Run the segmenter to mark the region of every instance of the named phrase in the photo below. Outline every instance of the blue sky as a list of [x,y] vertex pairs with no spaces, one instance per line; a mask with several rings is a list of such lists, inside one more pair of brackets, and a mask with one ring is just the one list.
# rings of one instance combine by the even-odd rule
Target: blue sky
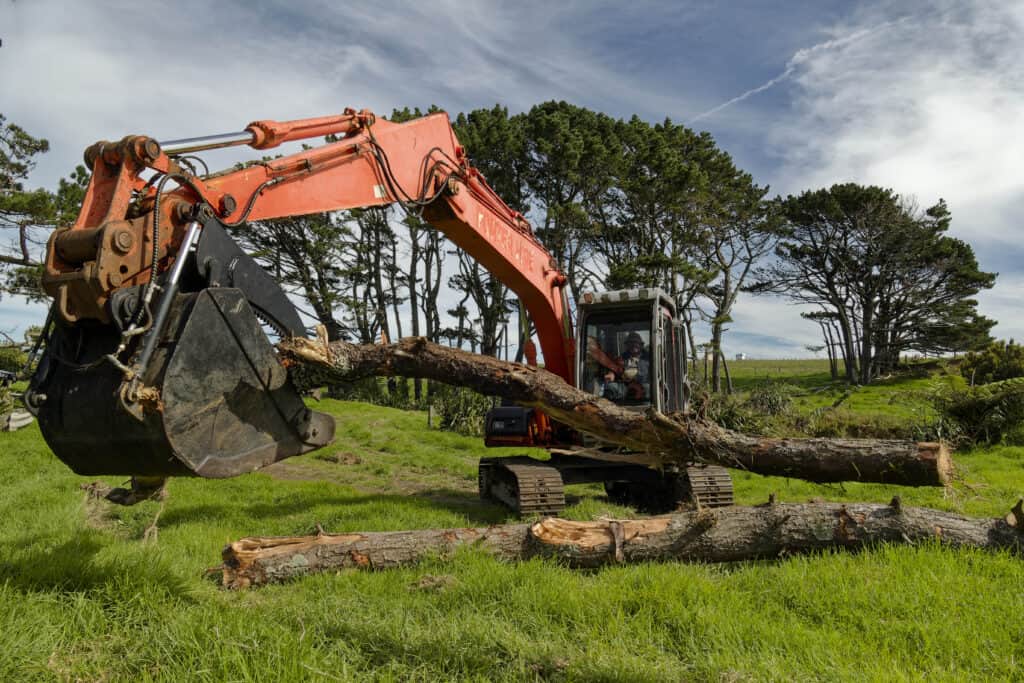
[[[1000,272],[998,287],[982,296],[982,311],[999,320],[997,336],[1024,338],[1017,305],[1024,288],[1024,256],[1018,224],[1024,205],[1024,2],[729,2],[516,2],[343,3],[335,2],[68,2],[0,0],[0,112],[52,144],[29,181],[48,188],[80,161],[82,150],[94,140],[141,132],[163,139],[237,130],[256,118],[298,118],[366,107],[385,114],[395,107],[438,105],[452,113],[501,103],[518,112],[547,99],[562,99],[616,116],[683,122],[710,133],[756,181],[783,195],[848,181],[885,185],[928,206],[945,197],[954,215],[953,233],[973,244],[984,268]],[[793,357],[818,340],[816,326],[799,319],[798,310],[779,300],[746,298],[738,304],[726,350],[762,357]],[[38,309],[0,300],[0,330],[12,330],[40,315]]]

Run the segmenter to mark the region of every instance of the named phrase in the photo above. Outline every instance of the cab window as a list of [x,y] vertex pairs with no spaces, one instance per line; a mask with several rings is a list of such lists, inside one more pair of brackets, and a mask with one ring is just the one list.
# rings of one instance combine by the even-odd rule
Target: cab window
[[612,401],[620,405],[643,405],[651,402],[652,372],[650,352],[651,338],[649,314],[645,312],[607,312],[589,316],[584,327],[585,344],[580,371],[580,387],[584,390]]

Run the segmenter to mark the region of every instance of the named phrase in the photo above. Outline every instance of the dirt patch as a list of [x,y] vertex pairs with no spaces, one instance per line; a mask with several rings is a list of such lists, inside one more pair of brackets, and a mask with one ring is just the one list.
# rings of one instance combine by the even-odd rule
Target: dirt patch
[[425,575],[409,585],[409,590],[414,591],[440,592],[454,586],[458,583],[454,576],[447,575]]
[[332,454],[320,454],[314,456],[316,459],[341,465],[347,465],[349,466],[362,464],[362,458],[354,453],[338,451]]
[[88,484],[83,484],[79,487],[83,490],[82,511],[85,524],[88,528],[105,531],[117,530],[118,521],[111,511],[111,504],[104,498],[112,488],[100,482],[93,482]]
[[303,461],[284,460],[262,468],[259,471],[279,480],[304,481],[325,481],[337,483],[349,483],[340,475],[334,476],[323,468]]

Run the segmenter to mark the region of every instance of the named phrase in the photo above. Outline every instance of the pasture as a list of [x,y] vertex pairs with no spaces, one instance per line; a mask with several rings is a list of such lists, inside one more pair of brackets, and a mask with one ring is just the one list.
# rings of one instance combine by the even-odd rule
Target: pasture
[[[474,438],[427,429],[426,414],[325,399],[318,406],[338,417],[339,437],[334,445],[247,476],[221,481],[181,479],[170,482],[168,500],[122,509],[89,499],[80,486],[92,480],[74,475],[48,452],[36,426],[0,435],[0,680],[425,680],[948,680],[1017,678],[1024,655],[1024,564],[1015,556],[917,546],[723,565],[647,564],[581,572],[540,560],[508,565],[471,551],[398,571],[323,575],[248,592],[226,592],[206,570],[218,564],[222,546],[243,536],[310,533],[318,523],[331,532],[488,525],[512,520],[504,510],[477,500],[475,460],[496,453]],[[887,502],[897,492],[906,504],[928,506],[979,516],[1002,516],[1024,491],[1024,448],[997,447],[956,453],[961,480],[949,491],[854,484],[825,486],[736,472],[737,503],[755,505],[774,492],[781,501],[833,500]],[[745,361],[731,365],[738,387],[748,390],[766,377],[800,386],[794,410],[807,412],[836,401],[823,363],[777,362],[774,376],[764,361]],[[929,379],[907,379],[852,391],[841,407],[854,413],[914,416],[913,392]],[[609,503],[599,486],[570,487],[568,517],[579,519],[635,514]],[[145,537],[155,517],[158,534]]]

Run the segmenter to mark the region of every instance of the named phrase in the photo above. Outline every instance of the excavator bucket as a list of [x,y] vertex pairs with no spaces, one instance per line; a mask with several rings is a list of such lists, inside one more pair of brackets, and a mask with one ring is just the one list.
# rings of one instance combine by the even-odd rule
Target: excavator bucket
[[142,398],[142,414],[133,414],[121,402],[124,372],[102,358],[118,345],[121,330],[115,325],[91,321],[55,326],[30,390],[44,437],[55,454],[73,470],[82,475],[197,476],[221,478],[247,473],[274,462],[324,446],[333,439],[334,425],[332,417],[308,409],[288,378],[242,289],[227,287],[212,287],[175,295],[163,331],[142,383],[148,391]]

